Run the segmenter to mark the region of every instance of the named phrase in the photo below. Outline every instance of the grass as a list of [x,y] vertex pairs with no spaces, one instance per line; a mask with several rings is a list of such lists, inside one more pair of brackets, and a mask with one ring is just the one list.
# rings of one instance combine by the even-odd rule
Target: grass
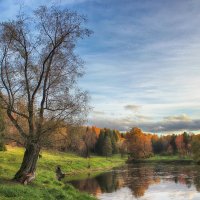
[[177,156],[179,155],[153,155],[155,156],[145,159],[133,160],[133,163],[164,163],[168,164],[172,163],[177,164],[175,163],[180,164],[192,164],[194,163],[193,159],[190,159],[192,158],[188,156],[182,157]]
[[191,158],[186,156],[182,158],[181,158],[177,155],[163,156],[165,155],[161,156],[163,155],[156,155],[147,159],[148,160],[154,161],[152,160],[159,161],[167,161],[165,160],[171,161],[186,160],[191,160]]
[[5,200],[9,199],[16,200],[31,200],[35,199],[40,200],[45,199],[51,200],[55,199],[62,200],[60,199],[73,200],[93,200],[96,198],[86,193],[81,193],[68,184],[64,184],[64,182],[60,182],[55,179],[55,166],[60,165],[62,169],[65,173],[69,174],[68,177],[71,175],[75,175],[87,173],[95,173],[113,168],[124,164],[125,159],[121,159],[119,155],[106,159],[105,157],[93,156],[90,158],[90,162],[91,168],[89,169],[87,168],[88,164],[88,159],[83,158],[71,153],[66,153],[46,151],[42,151],[42,158],[38,160],[37,175],[36,180],[32,184],[25,186],[10,181],[20,166],[24,152],[23,148],[13,147],[8,146],[6,152],[0,152],[0,200]]

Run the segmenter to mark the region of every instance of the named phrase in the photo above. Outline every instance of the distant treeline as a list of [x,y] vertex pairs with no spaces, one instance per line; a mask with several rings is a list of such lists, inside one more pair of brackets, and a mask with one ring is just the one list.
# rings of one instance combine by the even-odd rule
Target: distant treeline
[[[186,157],[184,156],[192,157],[199,162],[200,158],[200,134],[190,134],[186,132],[179,134],[172,134],[161,136],[154,134],[150,134],[142,132],[142,130],[136,127],[125,133],[121,133],[117,130],[113,130],[106,128],[101,129],[96,127],[87,127],[75,125],[65,125],[57,129],[56,133],[52,134],[45,138],[44,144],[45,148],[50,148],[56,149],[60,151],[68,151],[75,152],[79,154],[84,157],[90,157],[90,153],[108,157],[119,153],[123,156],[128,154],[130,158],[137,159],[144,159],[152,156],[156,154],[163,155],[177,155],[177,154],[181,157]],[[17,135],[17,131],[11,124],[7,123],[7,120],[1,114],[0,119],[0,150],[5,150],[5,143],[24,146],[24,141]],[[3,133],[6,131],[8,136],[5,139]]]
[[129,154],[131,158],[136,159],[147,158],[152,156],[155,154],[170,156],[171,155],[177,155],[177,154],[182,158],[186,156],[189,157],[193,158],[197,161],[199,161],[200,159],[200,134],[194,135],[196,134],[190,134],[186,132],[176,135],[177,134],[172,134],[161,136],[159,136],[155,134],[146,134],[141,131],[142,130],[138,128],[134,128],[129,132],[127,132],[124,136],[124,151]]

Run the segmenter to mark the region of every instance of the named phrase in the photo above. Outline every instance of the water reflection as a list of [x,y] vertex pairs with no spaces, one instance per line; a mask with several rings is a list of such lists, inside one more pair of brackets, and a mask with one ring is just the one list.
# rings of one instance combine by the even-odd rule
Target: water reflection
[[[200,179],[200,173],[199,166],[189,165],[155,165],[140,164],[136,165],[129,165],[120,169],[117,169],[97,176],[91,179],[89,175],[87,179],[71,181],[70,183],[81,191],[85,191],[89,193],[93,194],[99,197],[99,199],[115,199],[115,194],[117,200],[126,199],[138,199],[138,198],[151,200],[152,199],[156,199],[156,195],[160,194],[159,195],[158,199],[162,197],[162,200],[169,199],[200,199]],[[189,194],[189,197],[184,196]],[[191,193],[193,194],[191,198]]]

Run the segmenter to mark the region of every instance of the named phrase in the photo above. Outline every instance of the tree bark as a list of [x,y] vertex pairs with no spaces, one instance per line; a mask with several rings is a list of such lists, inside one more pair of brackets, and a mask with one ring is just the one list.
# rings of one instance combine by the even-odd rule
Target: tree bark
[[14,178],[12,179],[16,181],[24,184],[26,182],[27,184],[27,178],[31,176],[35,176],[36,166],[39,155],[40,149],[41,149],[39,145],[36,143],[29,143],[26,147],[26,148],[23,159],[21,166],[18,172],[16,173]]

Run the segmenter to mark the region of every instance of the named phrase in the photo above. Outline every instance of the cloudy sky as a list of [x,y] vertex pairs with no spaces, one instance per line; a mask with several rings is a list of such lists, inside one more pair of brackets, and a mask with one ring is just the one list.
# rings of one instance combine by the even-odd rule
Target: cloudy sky
[[180,131],[195,131],[200,130],[200,11],[200,1],[194,0],[81,0],[61,0],[57,1],[37,0],[26,0],[22,1],[12,0],[0,0],[0,16],[1,20],[12,18],[16,13],[19,7],[18,1],[22,5],[27,12],[42,4],[49,4],[49,2],[56,2],[60,5],[77,11],[82,14],[87,15],[88,21],[87,26],[94,31],[93,35],[89,38],[79,42],[77,52],[85,62],[85,75],[80,82],[80,86],[85,89],[90,93],[91,98],[90,105],[94,108],[90,114],[88,123],[100,127],[108,127],[118,129],[122,131],[127,130],[134,126],[139,126],[145,131],[158,133]]

